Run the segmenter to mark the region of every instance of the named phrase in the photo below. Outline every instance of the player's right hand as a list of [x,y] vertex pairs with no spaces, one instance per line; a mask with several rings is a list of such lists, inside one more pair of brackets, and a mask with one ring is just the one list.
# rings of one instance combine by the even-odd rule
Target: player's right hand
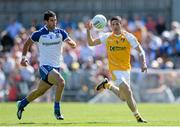
[[26,67],[27,66],[29,65],[29,62],[27,58],[22,58],[21,63],[21,65]]
[[92,22],[90,20],[88,21],[84,24],[86,29],[89,30],[93,29],[92,28]]

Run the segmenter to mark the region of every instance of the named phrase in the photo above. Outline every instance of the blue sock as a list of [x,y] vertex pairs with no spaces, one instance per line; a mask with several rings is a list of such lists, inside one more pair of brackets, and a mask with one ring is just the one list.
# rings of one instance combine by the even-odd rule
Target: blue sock
[[60,110],[60,103],[58,102],[54,102],[54,110]]
[[25,97],[21,102],[20,106],[23,108],[27,106],[29,103],[27,99]]

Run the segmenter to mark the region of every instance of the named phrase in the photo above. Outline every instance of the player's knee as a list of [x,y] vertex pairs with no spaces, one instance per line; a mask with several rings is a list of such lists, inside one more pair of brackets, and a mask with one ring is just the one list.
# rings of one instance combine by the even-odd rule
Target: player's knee
[[65,86],[65,80],[63,78],[60,84],[64,89]]
[[126,101],[126,97],[125,99],[123,92],[121,92],[120,91],[119,96],[122,101]]
[[122,101],[126,101],[125,97],[120,96],[120,98]]
[[58,78],[58,84],[56,84],[62,86],[60,87],[65,87],[65,80],[61,78]]

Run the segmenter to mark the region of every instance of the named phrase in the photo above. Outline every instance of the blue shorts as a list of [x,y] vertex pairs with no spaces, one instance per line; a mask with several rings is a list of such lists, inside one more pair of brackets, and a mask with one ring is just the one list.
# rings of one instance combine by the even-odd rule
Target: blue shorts
[[48,65],[42,65],[41,67],[40,65],[39,71],[41,79],[51,85],[54,85],[50,83],[49,83],[48,79],[48,75],[50,71],[54,69],[58,71],[59,72],[60,72],[60,68],[53,67]]

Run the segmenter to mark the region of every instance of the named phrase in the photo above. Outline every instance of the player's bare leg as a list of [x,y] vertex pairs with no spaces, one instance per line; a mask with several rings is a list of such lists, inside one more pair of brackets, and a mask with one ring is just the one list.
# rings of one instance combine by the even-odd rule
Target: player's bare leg
[[22,111],[23,112],[25,107],[31,102],[37,98],[45,93],[51,86],[42,80],[40,80],[39,83],[38,87],[36,88],[38,89],[33,90],[28,96],[21,101],[18,101],[17,104],[18,109],[17,114],[18,119],[21,119],[22,115]]
[[138,111],[135,100],[133,96],[132,91],[130,87],[131,86],[129,86],[124,82],[122,82],[119,86],[119,93],[123,95],[126,102],[128,106],[133,113],[138,123],[139,122],[147,123],[147,121],[143,119]]
[[97,91],[100,91],[104,89],[109,89],[110,90],[116,95],[123,101],[125,101],[125,100],[122,94],[120,94],[119,88],[111,83],[111,81],[110,83],[106,77],[102,82],[100,82],[96,88]]
[[137,109],[136,103],[133,96],[131,88],[125,83],[123,81],[119,86],[119,88],[109,83],[107,79],[105,79],[97,86],[96,90],[99,91],[103,89],[108,89],[112,91],[114,93],[122,100],[127,102],[129,108],[130,108],[134,115],[137,120],[137,122],[142,122],[146,123],[147,121],[142,118],[139,113]]
[[119,93],[123,95],[124,95],[126,101],[128,105],[132,112],[136,112],[137,110],[136,104],[132,94],[132,92],[129,86],[123,82],[119,85]]
[[111,85],[111,87],[109,89],[114,93],[123,101],[125,101],[125,99],[124,95],[120,93],[120,91],[118,87],[114,85]]
[[51,85],[50,85],[44,81],[42,79],[41,81],[40,79],[38,88],[32,91],[27,97],[28,102],[30,102],[41,96],[50,88],[51,88]]
[[63,120],[64,119],[63,115],[61,115],[60,109],[60,105],[59,101],[60,102],[62,98],[63,89],[64,91],[65,82],[63,78],[56,70],[52,70],[49,74],[48,77],[48,81],[51,83],[55,84],[56,86],[55,100],[54,107],[54,113],[55,117],[59,120]]

